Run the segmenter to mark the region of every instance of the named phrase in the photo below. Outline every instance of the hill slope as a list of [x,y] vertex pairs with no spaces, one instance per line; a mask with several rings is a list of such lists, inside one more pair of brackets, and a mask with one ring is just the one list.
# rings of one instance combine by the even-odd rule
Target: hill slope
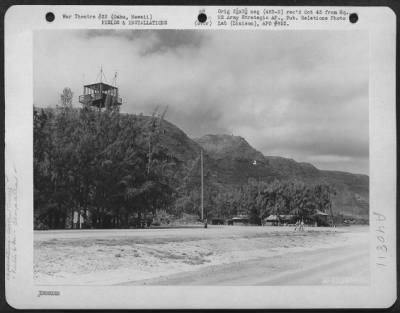
[[305,163],[299,163],[294,160],[275,156],[265,156],[260,152],[250,146],[244,138],[230,135],[207,135],[200,138],[194,139],[208,154],[213,163],[208,165],[215,174],[220,184],[237,184],[246,183],[249,179],[253,179],[265,181],[270,181],[274,179],[287,180],[297,180],[309,183],[325,183],[335,187],[336,194],[333,198],[335,213],[342,213],[367,218],[369,210],[369,176],[336,171],[330,171],[320,170],[311,164]]

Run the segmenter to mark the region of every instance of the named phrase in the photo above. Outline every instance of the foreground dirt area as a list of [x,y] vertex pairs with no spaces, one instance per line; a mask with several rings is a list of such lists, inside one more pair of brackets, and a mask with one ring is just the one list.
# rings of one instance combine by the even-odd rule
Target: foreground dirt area
[[293,232],[293,227],[211,226],[207,229],[199,228],[125,230],[95,230],[39,231],[34,233],[34,263],[35,283],[42,285],[123,285],[137,284],[172,285],[344,285],[369,284],[369,266],[368,227],[319,228],[307,227],[303,233]]

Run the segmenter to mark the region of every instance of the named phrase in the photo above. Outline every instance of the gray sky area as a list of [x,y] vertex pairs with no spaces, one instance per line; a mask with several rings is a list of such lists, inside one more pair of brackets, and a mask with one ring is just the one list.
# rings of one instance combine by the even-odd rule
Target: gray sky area
[[111,83],[115,71],[118,71],[117,86],[123,99],[122,112],[151,114],[156,105],[169,106],[166,118],[182,129],[191,137],[222,133],[242,136],[254,147],[267,155],[277,155],[303,162],[309,162],[322,169],[340,170],[368,174],[369,159],[368,110],[368,33],[358,31],[249,31],[127,30],[84,30],[78,31],[41,31],[34,34],[34,104],[41,107],[52,106],[59,103],[60,93],[64,87],[70,87],[74,93],[74,106],[79,106],[78,96],[83,93],[83,85],[95,82],[102,64],[107,82]]

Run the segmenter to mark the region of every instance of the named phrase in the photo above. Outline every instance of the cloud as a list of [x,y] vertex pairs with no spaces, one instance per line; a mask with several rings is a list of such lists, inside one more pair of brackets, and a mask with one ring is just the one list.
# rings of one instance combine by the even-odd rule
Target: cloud
[[114,38],[121,38],[121,39],[133,42],[134,41],[141,45],[141,54],[143,55],[157,53],[164,53],[168,51],[178,51],[182,48],[188,47],[191,48],[200,48],[205,38],[205,33],[201,31],[181,32],[166,30],[120,30],[88,30],[82,33],[81,34],[83,38],[90,40],[98,40]]
[[368,173],[369,128],[368,120],[368,37],[365,31],[244,31],[155,30],[111,31],[92,30],[88,31],[36,31],[34,38],[34,93],[35,104],[44,106],[55,104],[62,89],[67,86],[75,90],[75,100],[81,91],[83,83],[90,83],[95,80],[101,64],[108,78],[118,71],[118,86],[124,101],[122,112],[150,114],[156,105],[168,105],[167,119],[176,124],[192,137],[197,137],[211,133],[231,133],[245,137],[253,146],[267,155],[278,155],[290,157],[299,161],[313,162],[317,167]]

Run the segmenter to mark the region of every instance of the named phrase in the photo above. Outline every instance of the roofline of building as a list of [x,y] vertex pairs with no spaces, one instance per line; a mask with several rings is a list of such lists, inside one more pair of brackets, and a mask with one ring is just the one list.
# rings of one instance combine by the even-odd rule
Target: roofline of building
[[97,82],[99,83],[94,83],[85,85],[83,86],[89,88],[96,85],[101,85],[99,84],[109,87],[111,89],[118,89],[118,88],[112,85],[102,82]]

